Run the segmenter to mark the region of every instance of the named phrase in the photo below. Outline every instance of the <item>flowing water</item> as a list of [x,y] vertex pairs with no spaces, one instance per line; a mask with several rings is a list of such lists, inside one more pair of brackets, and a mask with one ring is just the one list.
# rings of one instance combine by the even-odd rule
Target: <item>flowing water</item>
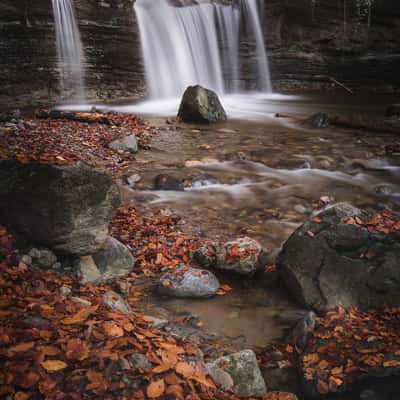
[[[235,106],[227,107],[235,118],[217,125],[201,126],[173,123],[163,117],[153,117],[151,122],[158,127],[158,134],[152,138],[152,151],[138,153],[137,161],[127,173],[139,174],[141,178],[134,190],[123,189],[124,201],[133,201],[144,210],[159,210],[163,213],[176,213],[183,218],[182,230],[206,240],[229,240],[244,234],[259,240],[268,251],[272,262],[282,244],[300,224],[310,217],[323,198],[327,202],[349,202],[359,207],[375,209],[385,207],[398,208],[400,203],[400,155],[386,155],[385,145],[399,142],[396,135],[332,128],[312,130],[304,129],[296,120],[319,111],[348,113],[359,112],[383,115],[385,105],[392,102],[391,98],[375,96],[371,98],[341,95],[332,97],[310,96],[267,99],[249,102],[246,110],[235,113]],[[260,281],[247,281],[222,274],[221,281],[228,283],[235,289],[224,297],[203,301],[161,299],[153,295],[145,300],[144,308],[151,314],[171,318],[184,312],[202,320],[206,331],[230,339],[235,349],[256,345],[262,345],[280,338],[292,321],[282,321],[281,316],[288,312],[296,314],[299,310],[285,291],[269,287]],[[172,174],[188,183],[184,192],[153,190],[154,177],[161,173]],[[275,118],[275,112],[292,115],[297,118]]]
[[84,52],[81,40],[74,9],[74,4],[72,0],[52,0],[56,32],[57,50],[60,75],[60,81],[61,87],[65,95],[82,104],[85,98],[84,87]]
[[199,84],[215,91],[221,95],[227,92],[236,92],[240,89],[239,85],[240,75],[239,50],[241,23],[249,36],[255,44],[258,81],[258,90],[265,92],[271,91],[271,87],[267,55],[256,0],[242,0],[237,4],[230,5],[206,3],[184,6],[178,2],[173,5],[167,0],[139,0],[134,3],[139,27],[149,94],[151,99],[164,99],[181,97],[187,86]]

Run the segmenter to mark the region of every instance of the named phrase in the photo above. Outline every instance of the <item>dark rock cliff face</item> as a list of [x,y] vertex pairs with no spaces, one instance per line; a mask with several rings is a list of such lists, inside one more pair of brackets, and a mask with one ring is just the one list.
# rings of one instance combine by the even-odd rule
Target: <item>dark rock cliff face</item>
[[316,76],[320,75],[328,75],[352,87],[392,92],[400,89],[400,15],[400,2],[395,0],[372,0],[371,13],[363,0],[268,0],[266,4],[265,21],[267,46],[269,50],[272,78],[278,88],[294,89],[299,87],[316,88],[326,85],[327,80]]
[[[52,0],[3,0],[0,5],[0,68],[1,78],[0,107],[24,106],[50,100],[57,101],[63,100],[59,89],[57,55]],[[74,0],[82,41],[86,56],[86,91],[89,100],[105,100],[138,97],[144,93],[144,80],[139,37],[133,7],[133,0]]]
[[[394,92],[398,92],[400,84],[400,3],[396,0],[375,0],[369,17],[368,8],[356,9],[361,0],[264,0],[263,23],[270,60],[273,83],[276,90],[314,89],[333,85],[324,76],[330,76],[352,87]],[[0,4],[0,108],[32,105],[44,101],[62,101],[58,83],[58,73],[53,14],[51,0],[3,0]],[[138,28],[133,7],[134,0],[74,0],[83,44],[86,52],[86,90],[90,100],[106,100],[141,97],[146,94]],[[250,40],[243,40],[241,46],[242,68],[245,73],[245,86],[252,88],[256,81],[250,64],[254,59],[254,50]]]

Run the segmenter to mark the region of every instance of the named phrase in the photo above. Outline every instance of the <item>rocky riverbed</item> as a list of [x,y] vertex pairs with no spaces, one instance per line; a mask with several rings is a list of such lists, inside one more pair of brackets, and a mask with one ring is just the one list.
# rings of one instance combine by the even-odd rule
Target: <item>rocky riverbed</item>
[[[391,395],[376,377],[390,379],[400,368],[398,332],[399,311],[397,262],[399,231],[399,171],[398,134],[327,125],[307,126],[311,112],[342,111],[330,104],[287,106],[271,102],[262,121],[231,120],[214,125],[189,125],[172,118],[151,117],[148,123],[128,115],[93,113],[38,113],[34,116],[3,115],[0,140],[0,155],[14,161],[2,161],[2,200],[13,206],[2,217],[9,227],[1,229],[2,267],[1,318],[10,320],[2,329],[0,358],[9,369],[35,370],[23,380],[11,373],[3,375],[2,394],[24,396],[30,393],[56,393],[59,398],[70,394],[71,387],[62,383],[68,378],[80,383],[87,397],[113,392],[117,398],[128,395],[144,398],[198,396],[202,398],[234,398],[232,394],[270,399],[295,397],[274,390],[296,393],[300,399],[327,397],[347,400],[347,390],[351,399],[389,399]],[[51,210],[66,223],[52,226],[43,209]],[[8,296],[13,280],[18,287],[19,299]],[[27,171],[35,171],[35,185],[27,186]],[[139,146],[126,147],[126,138],[135,135]],[[376,115],[383,119],[385,102],[374,108]],[[354,267],[366,282],[356,282]],[[82,204],[89,204],[93,213],[85,214]],[[53,184],[51,192],[44,188],[50,177]],[[79,160],[103,170],[94,172]],[[47,135],[43,143],[31,139]],[[118,184],[121,195],[121,208],[116,189]],[[74,372],[80,360],[81,374]],[[46,302],[43,293],[52,293]],[[280,108],[279,116],[270,110]],[[307,312],[313,307],[317,314]]]

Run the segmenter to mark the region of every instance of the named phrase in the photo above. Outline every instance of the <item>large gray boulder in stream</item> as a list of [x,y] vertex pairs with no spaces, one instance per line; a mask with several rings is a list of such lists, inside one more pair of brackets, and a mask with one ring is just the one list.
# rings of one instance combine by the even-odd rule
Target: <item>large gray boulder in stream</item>
[[212,123],[227,120],[227,115],[216,93],[210,90],[197,85],[188,87],[184,93],[178,113],[178,117],[183,121],[189,123]]
[[283,247],[277,262],[281,277],[294,297],[304,305],[319,310],[340,306],[347,308],[354,305],[362,309],[383,307],[385,306],[400,307],[400,231],[386,232],[375,228],[370,219],[379,219],[379,215],[374,217],[342,202],[323,211],[296,230]]
[[23,164],[15,160],[0,161],[0,218],[14,230],[21,234],[30,241],[42,245],[62,254],[84,255],[93,254],[101,250],[108,235],[108,226],[117,208],[120,204],[120,197],[118,189],[109,176],[80,162],[70,165],[54,165],[34,163]]

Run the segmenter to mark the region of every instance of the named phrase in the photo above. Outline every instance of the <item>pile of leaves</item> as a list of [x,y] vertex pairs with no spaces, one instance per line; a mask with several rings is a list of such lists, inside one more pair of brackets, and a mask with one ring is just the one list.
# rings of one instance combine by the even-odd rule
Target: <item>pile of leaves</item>
[[35,161],[43,163],[66,164],[81,160],[95,167],[106,171],[115,177],[125,169],[135,158],[131,153],[119,152],[108,147],[109,143],[130,134],[135,134],[138,141],[139,148],[147,149],[151,129],[146,122],[134,116],[130,115],[111,113],[113,114],[104,114],[106,119],[99,119],[100,122],[84,122],[67,119],[41,119],[37,118],[25,119],[22,125],[15,129],[9,128],[10,132],[0,135],[0,159],[15,158],[24,163]]
[[301,366],[305,380],[315,383],[318,393],[323,394],[344,390],[348,384],[365,376],[378,376],[382,374],[398,372],[400,368],[400,308],[388,308],[383,310],[363,312],[353,308],[348,312],[341,308],[335,310],[328,312],[321,318],[304,354],[300,358]]
[[179,228],[181,221],[179,217],[168,215],[162,215],[160,211],[156,215],[149,217],[142,217],[134,206],[130,205],[129,206],[120,208],[117,214],[111,224],[111,235],[126,245],[131,251],[135,258],[136,262],[134,272],[139,274],[143,273],[147,276],[156,276],[161,272],[175,270],[179,265],[188,263],[191,258],[191,254],[199,245],[197,238],[183,234]]
[[[73,278],[56,275],[51,272],[29,268],[21,260],[13,237],[5,228],[0,226],[0,366],[0,396],[19,400],[36,399],[121,399],[212,400],[237,400],[235,395],[217,390],[199,357],[199,350],[190,342],[175,338],[151,328],[145,317],[130,304],[134,311],[127,315],[110,309],[102,302],[102,295],[111,287],[107,285],[95,287],[91,285],[81,286]],[[130,357],[139,353],[146,356],[152,367],[148,368],[135,367]],[[272,392],[264,396],[264,400],[292,400],[291,394]],[[67,287],[89,303],[85,305],[64,296],[62,290]]]
[[[86,307],[63,296],[60,290],[63,285],[73,287],[76,283],[69,277],[62,277],[40,270],[29,269],[20,261],[11,236],[4,227],[0,229],[0,362],[2,366],[0,373],[0,397],[12,395],[14,399],[22,400],[30,398],[69,399],[95,398],[114,399],[143,399],[147,398],[196,399],[229,398],[216,393],[214,384],[205,374],[203,364],[196,360],[197,350],[191,343],[178,340],[151,329],[141,313],[135,311],[127,315],[111,310],[102,303],[101,296],[107,287],[83,287],[79,289],[81,297],[91,302],[91,306]],[[145,354],[148,360],[155,366],[151,369],[141,369],[133,368],[129,357],[134,353]]]

